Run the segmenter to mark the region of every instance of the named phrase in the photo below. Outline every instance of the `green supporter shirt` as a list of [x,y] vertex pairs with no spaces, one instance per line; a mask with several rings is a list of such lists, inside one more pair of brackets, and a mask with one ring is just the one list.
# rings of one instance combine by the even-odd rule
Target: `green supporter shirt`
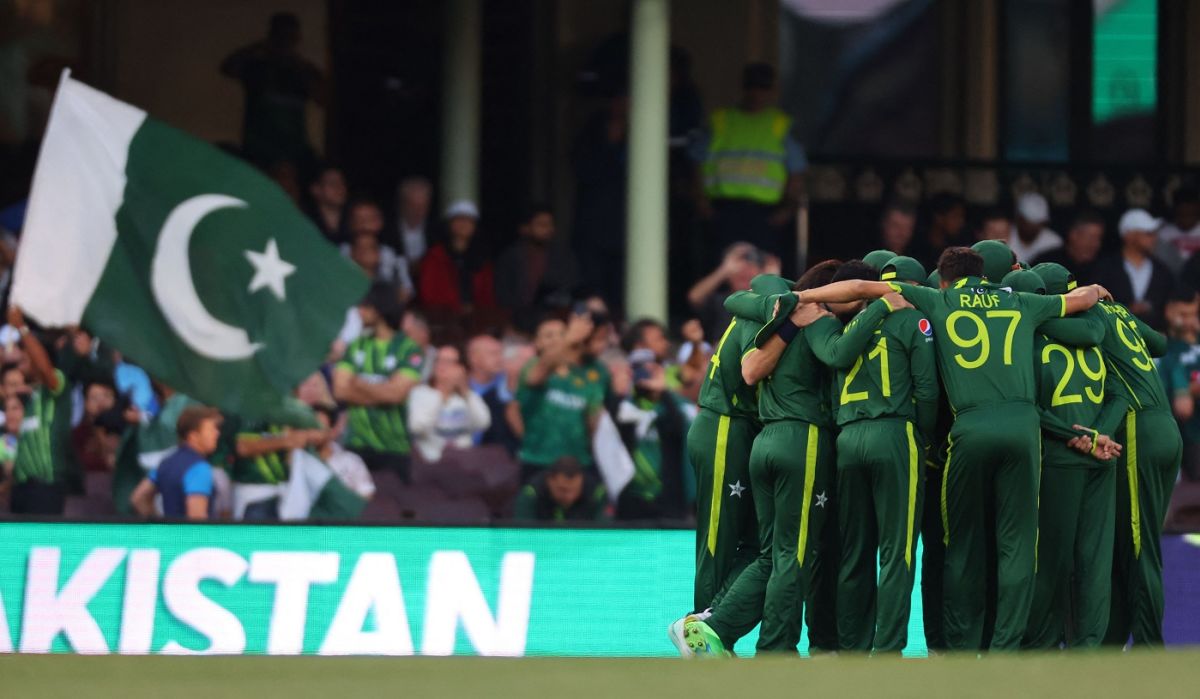
[[838,370],[834,396],[837,407],[837,425],[842,426],[861,420],[891,417],[897,417],[914,423],[923,441],[927,443],[934,437],[939,393],[932,325],[921,313],[913,309],[901,309],[889,315],[883,322],[867,350],[859,355],[851,368]]
[[1080,434],[1073,425],[1089,426],[1101,434],[1112,435],[1123,418],[1127,404],[1123,390],[1110,390],[1103,353],[1098,346],[1076,347],[1061,344],[1040,333],[1035,338],[1035,359],[1037,370],[1038,406],[1043,432],[1047,438],[1043,442],[1045,462],[1056,467],[1101,468],[1108,465],[1067,446],[1066,442]]
[[25,418],[18,438],[17,453],[14,465],[14,481],[19,484],[33,480],[48,484],[62,484],[67,477],[69,441],[61,438],[61,431],[70,432],[72,401],[66,378],[61,371],[55,370],[58,387],[57,392],[42,384],[33,390],[26,405]]
[[[349,371],[368,382],[384,383],[398,373],[420,380],[425,355],[418,345],[401,332],[397,332],[392,338],[385,340],[367,336],[360,337],[350,344],[336,368]],[[353,450],[366,450],[385,453],[406,455],[410,453],[410,444],[406,428],[405,403],[383,405],[351,406],[347,412],[346,446]]]
[[[539,386],[530,385],[527,379],[529,371],[538,360],[534,358],[522,370],[515,398],[518,403],[525,431],[518,457],[522,462],[538,466],[549,466],[562,456],[572,456],[585,466],[593,463],[589,422],[603,407],[605,388],[598,373],[586,367],[573,366],[554,372]],[[591,373],[597,373],[593,380],[588,378]]]
[[[281,436],[290,429],[321,429],[312,409],[297,399],[288,397],[279,408],[264,416],[260,421],[237,425],[235,434],[238,439],[257,439]],[[279,484],[287,481],[289,474],[289,450],[280,450],[248,458],[235,458],[231,474],[231,480],[238,483],[255,484]]]
[[1155,409],[1170,410],[1170,403],[1153,357],[1164,355],[1167,347],[1166,338],[1148,326],[1119,303],[1101,302],[1099,306],[1108,319],[1107,331],[1101,346],[1107,362],[1110,381],[1120,381],[1133,409],[1138,411]]
[[[1193,380],[1200,381],[1200,344],[1195,345],[1173,338],[1168,341],[1166,353],[1159,365],[1159,372],[1163,379],[1166,392],[1169,397],[1191,396],[1191,384]],[[1188,443],[1200,443],[1200,411],[1194,411],[1192,417],[1182,424],[1182,435]]]
[[747,385],[742,377],[741,364],[742,357],[754,348],[754,340],[764,322],[735,316],[722,335],[712,355],[698,398],[698,405],[721,415],[758,420],[758,403],[756,387]]
[[[832,375],[827,367],[842,368],[850,365],[866,348],[876,329],[890,310],[884,301],[871,304],[844,328],[836,318],[825,317],[800,330],[783,352],[773,373],[763,381],[759,403],[760,418],[765,423],[786,420],[796,420],[831,429],[835,423],[831,408]],[[760,337],[758,344],[764,344],[770,337]]]
[[[658,420],[671,417],[674,412],[681,423],[679,451],[682,462],[683,491],[687,502],[693,502],[695,493],[695,483],[694,472],[687,457],[686,436],[691,422],[684,400],[669,392],[665,392],[661,400],[656,402],[645,398],[637,398],[628,401],[628,405],[646,417],[653,416],[653,421],[643,429],[641,425],[635,425],[635,443],[631,455],[635,468],[633,477],[624,490],[640,500],[654,501],[662,494],[663,486],[662,474],[663,468],[663,442]],[[619,416],[624,414],[625,408],[623,404]]]
[[1066,307],[1066,297],[1018,293],[972,276],[960,280],[950,288],[939,290],[910,285],[893,284],[892,288],[908,300],[932,322],[939,373],[944,384],[952,410],[956,413],[973,408],[1007,402],[1035,403],[1034,338],[1038,326],[1050,319],[1063,317]]

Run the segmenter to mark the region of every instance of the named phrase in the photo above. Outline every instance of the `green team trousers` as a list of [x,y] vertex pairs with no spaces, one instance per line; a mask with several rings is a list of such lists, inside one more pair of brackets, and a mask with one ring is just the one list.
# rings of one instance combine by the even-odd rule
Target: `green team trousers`
[[696,498],[697,516],[696,564],[693,610],[699,612],[712,607],[732,582],[758,553],[758,531],[750,485],[749,463],[751,450],[760,425],[750,419],[722,415],[701,408],[687,435],[688,455],[696,472],[697,494]]
[[[1057,648],[1062,641],[1073,647],[1097,647],[1103,639],[1109,622],[1115,507],[1115,469],[1078,452],[1067,453],[1067,447],[1047,442],[1040,485],[1037,566],[1033,598],[1022,648],[1043,650]],[[1072,611],[1073,622],[1067,630],[1068,609]]]
[[943,474],[940,505],[944,530],[945,558],[943,588],[943,630],[948,650],[981,651],[984,641],[989,539],[993,539],[996,552],[996,593],[995,624],[989,647],[994,650],[1018,650],[1026,627],[1033,591],[1036,562],[1040,457],[1040,424],[1035,405],[1027,402],[1007,402],[958,413],[950,433],[948,461]]
[[1124,645],[1131,636],[1134,645],[1162,646],[1163,603],[1161,536],[1167,508],[1182,459],[1182,440],[1173,415],[1165,409],[1127,412],[1123,429],[1119,430],[1116,439],[1124,446],[1116,477],[1116,518],[1111,610],[1105,643]]
[[946,647],[943,625],[943,611],[944,601],[943,584],[945,557],[944,532],[940,508],[940,490],[945,460],[944,453],[940,456],[932,456],[925,462],[924,475],[925,484],[922,508],[921,535],[922,548],[921,589],[923,625],[927,648],[931,651],[944,651]]
[[757,558],[747,566],[717,605],[707,623],[723,640],[741,638],[761,620],[757,651],[795,653],[800,634],[804,607],[811,585],[812,571],[819,547],[826,517],[834,505],[829,499],[831,466],[834,462],[834,443],[828,430],[801,421],[781,421],[768,424],[754,441],[750,462],[750,473],[758,524],[760,546]]
[[912,591],[915,575],[920,505],[924,473],[922,451],[912,422],[898,418],[883,418],[850,423],[837,438],[837,475],[838,519],[841,537],[841,557],[837,596],[837,622],[841,649],[856,651],[901,652],[906,645]]

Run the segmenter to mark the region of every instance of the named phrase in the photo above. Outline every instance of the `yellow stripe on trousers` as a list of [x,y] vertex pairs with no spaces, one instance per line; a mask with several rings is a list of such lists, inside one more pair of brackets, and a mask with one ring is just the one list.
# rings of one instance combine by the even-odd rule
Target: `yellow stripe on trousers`
[[940,509],[944,535],[943,536],[943,545],[948,547],[950,535],[948,516],[947,491],[948,485],[948,475],[950,468],[953,446],[953,442],[952,438],[948,438],[948,446],[946,460],[943,469],[942,479],[940,493]]
[[1130,495],[1132,538],[1135,559],[1140,557],[1141,544],[1140,537],[1140,515],[1138,491],[1136,415],[1135,411],[1128,411],[1126,417],[1126,444],[1125,448],[1126,460],[1126,466]]
[[808,427],[808,435],[805,462],[803,501],[801,516],[797,558],[800,566],[804,565],[809,524],[810,509],[812,504],[818,448],[819,429],[811,423]]
[[713,484],[708,531],[707,546],[710,555],[715,555],[720,515],[721,504],[724,487],[724,478],[728,437],[731,419],[729,416],[723,415],[719,417],[714,460]]
[[906,567],[911,570],[912,562],[915,510],[917,495],[918,466],[920,462],[918,449],[914,433],[914,427],[912,422],[906,422],[906,428],[909,450],[909,475],[907,521],[905,552],[905,559]]

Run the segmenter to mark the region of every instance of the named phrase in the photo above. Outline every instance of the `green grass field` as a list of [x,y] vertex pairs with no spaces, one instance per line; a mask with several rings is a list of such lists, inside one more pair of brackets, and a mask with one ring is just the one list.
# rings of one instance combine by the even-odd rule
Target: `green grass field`
[[892,697],[1078,696],[1085,697],[1200,697],[1200,650],[1113,654],[994,656],[983,659],[958,657],[923,660],[845,658],[706,661],[615,659],[353,658],[0,656],[0,697],[204,697],[316,697],[334,699],[380,696],[431,697],[531,697],[545,699],[715,696],[729,698],[784,696],[826,697],[833,699]]

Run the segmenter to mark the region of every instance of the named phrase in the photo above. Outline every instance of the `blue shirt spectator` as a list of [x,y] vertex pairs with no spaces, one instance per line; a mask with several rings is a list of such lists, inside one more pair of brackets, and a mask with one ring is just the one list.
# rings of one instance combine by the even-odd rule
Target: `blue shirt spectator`
[[122,361],[116,365],[114,376],[115,384],[118,392],[129,397],[133,405],[148,419],[153,417],[158,413],[159,405],[151,384],[149,377],[144,370],[137,366]]
[[165,457],[153,471],[139,484],[130,497],[130,501],[135,511],[144,516],[156,515],[155,493],[161,494],[161,515],[170,518],[184,518],[192,520],[206,520],[210,518],[214,492],[213,470],[206,458],[216,450],[220,434],[221,413],[215,409],[199,405],[184,408],[175,426],[180,445]]

